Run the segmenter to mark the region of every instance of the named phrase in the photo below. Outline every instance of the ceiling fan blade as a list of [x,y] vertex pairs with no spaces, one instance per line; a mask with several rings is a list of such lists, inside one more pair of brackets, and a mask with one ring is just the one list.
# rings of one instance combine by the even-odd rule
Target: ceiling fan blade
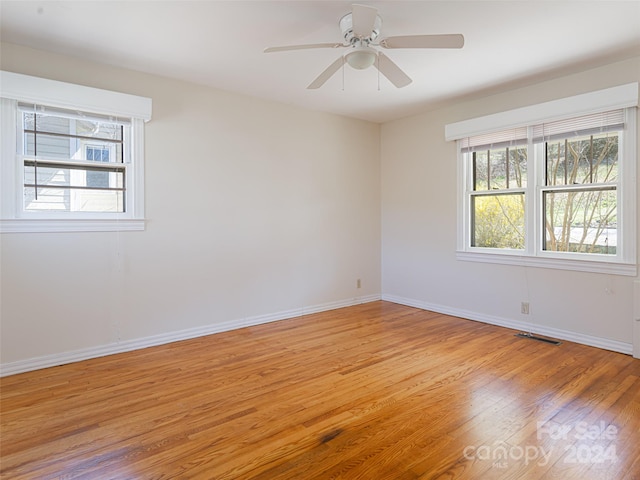
[[379,45],[385,48],[462,48],[464,44],[464,36],[460,34],[442,34],[440,35],[420,35],[398,36],[389,37],[380,41]]
[[330,48],[335,48],[344,47],[348,46],[341,43],[322,43],[320,44],[292,45],[288,46],[270,47],[265,49],[263,53],[268,53],[284,51],[299,50],[307,49]]
[[376,19],[378,12],[376,8],[364,5],[354,4],[352,7],[352,25],[353,33],[356,37],[363,38],[368,38],[371,34],[374,28]]
[[343,56],[341,56],[322,72],[306,89],[317,89],[320,87],[343,66],[345,61]]
[[405,74],[400,68],[385,55],[379,52],[377,61],[374,65],[388,80],[398,88],[404,87],[408,85],[412,82],[412,79]]

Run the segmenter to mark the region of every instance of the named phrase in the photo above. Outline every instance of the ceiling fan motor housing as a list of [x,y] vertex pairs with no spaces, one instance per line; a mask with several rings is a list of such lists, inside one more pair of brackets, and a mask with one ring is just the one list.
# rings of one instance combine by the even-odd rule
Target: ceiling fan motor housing
[[342,33],[346,43],[356,46],[363,45],[367,45],[375,40],[379,36],[382,25],[382,19],[378,14],[376,16],[373,28],[370,35],[365,38],[358,38],[353,32],[353,18],[352,13],[348,13],[341,18],[339,24]]

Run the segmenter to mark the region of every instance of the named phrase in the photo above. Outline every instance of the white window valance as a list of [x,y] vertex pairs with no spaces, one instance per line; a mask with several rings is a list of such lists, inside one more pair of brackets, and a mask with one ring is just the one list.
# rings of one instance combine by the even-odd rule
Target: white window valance
[[449,124],[445,126],[445,140],[452,141],[484,134],[556,121],[567,118],[584,116],[596,113],[638,106],[638,83],[636,82],[552,101]]
[[104,115],[125,116],[150,121],[152,112],[152,98],[105,90],[5,71],[0,71],[0,97],[32,104],[39,104],[71,110],[78,109]]

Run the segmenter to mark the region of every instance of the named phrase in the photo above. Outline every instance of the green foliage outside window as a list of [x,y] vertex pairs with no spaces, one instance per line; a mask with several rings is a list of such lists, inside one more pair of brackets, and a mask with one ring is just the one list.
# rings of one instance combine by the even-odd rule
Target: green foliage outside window
[[506,194],[504,195],[485,195],[473,197],[473,226],[472,231],[474,247],[493,248],[524,249],[525,243],[525,221],[524,194]]

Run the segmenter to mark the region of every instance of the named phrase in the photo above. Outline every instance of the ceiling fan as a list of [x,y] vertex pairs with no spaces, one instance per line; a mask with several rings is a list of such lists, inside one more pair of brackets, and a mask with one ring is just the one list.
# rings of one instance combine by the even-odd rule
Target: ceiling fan
[[391,59],[374,47],[381,47],[386,49],[409,48],[462,48],[464,44],[464,37],[460,34],[418,35],[396,36],[384,38],[375,43],[381,32],[382,20],[376,8],[364,5],[354,4],[352,8],[352,12],[345,15],[338,22],[343,35],[344,43],[325,43],[274,47],[266,48],[263,52],[268,53],[295,50],[326,48],[350,48],[349,52],[341,56],[324,70],[307,88],[316,89],[320,87],[346,63],[352,67],[361,70],[374,66],[394,85],[399,89],[408,85],[413,81]]

